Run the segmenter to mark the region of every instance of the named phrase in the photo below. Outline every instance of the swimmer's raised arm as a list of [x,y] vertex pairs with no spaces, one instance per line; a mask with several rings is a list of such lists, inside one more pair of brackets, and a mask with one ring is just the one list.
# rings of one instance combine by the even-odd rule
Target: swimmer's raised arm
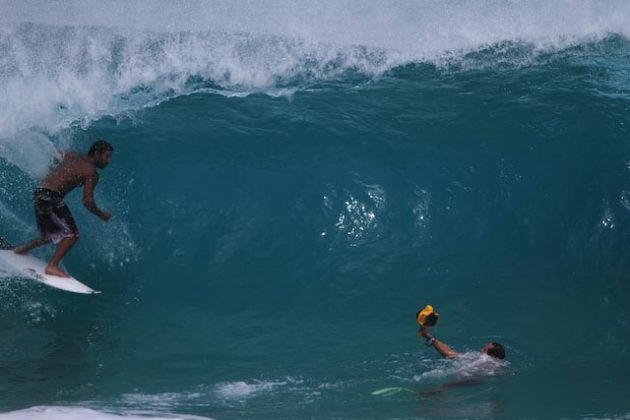
[[458,356],[459,353],[455,351],[447,345],[431,335],[429,331],[429,327],[425,326],[421,326],[418,332],[418,335],[425,338],[428,346],[434,347],[437,352],[441,355],[446,358],[452,358]]
[[[418,331],[418,336],[426,338],[426,344],[435,348],[435,349],[442,357],[451,358],[458,356],[460,354],[447,345],[430,334],[429,327],[436,325],[439,317],[439,314],[434,311],[432,305],[425,305],[427,306],[416,314],[416,319],[421,328]],[[487,342],[479,352],[498,359],[505,359],[505,350],[501,344],[496,342]]]

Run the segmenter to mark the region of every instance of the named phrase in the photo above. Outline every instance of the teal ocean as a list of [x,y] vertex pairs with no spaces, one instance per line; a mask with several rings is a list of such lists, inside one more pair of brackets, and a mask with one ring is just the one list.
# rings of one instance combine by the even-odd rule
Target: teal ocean
[[[0,0],[0,237],[18,244],[37,236],[30,195],[58,149],[86,151],[93,140],[104,138],[116,147],[112,163],[102,171],[95,201],[114,216],[103,224],[82,206],[80,190],[65,198],[81,230],[81,239],[63,263],[70,273],[103,294],[92,296],[65,293],[18,277],[0,266],[0,419],[348,419],[389,418],[630,419],[630,3],[623,1],[388,1],[367,5],[360,1],[278,2],[48,2]],[[424,392],[477,373],[477,351],[489,340],[505,344],[508,360],[480,385],[450,389],[430,396],[410,392],[372,396],[372,391],[393,386]],[[467,355],[459,360],[445,360],[416,337],[415,313],[429,303],[442,315],[434,335]],[[47,259],[53,249],[45,246],[34,254]]]

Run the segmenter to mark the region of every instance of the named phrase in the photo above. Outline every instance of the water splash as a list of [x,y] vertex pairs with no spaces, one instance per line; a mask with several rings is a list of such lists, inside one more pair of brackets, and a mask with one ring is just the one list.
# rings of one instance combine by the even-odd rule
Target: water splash
[[[259,91],[275,95],[337,78],[353,71],[372,77],[404,64],[418,62],[449,63],[455,58],[496,45],[503,46],[493,51],[509,62],[526,63],[543,51],[600,39],[612,33],[627,37],[630,18],[630,3],[610,0],[605,6],[590,0],[546,2],[457,1],[448,3],[399,1],[367,5],[363,2],[347,0],[334,2],[325,0],[308,3],[285,0],[263,5],[252,1],[207,3],[198,1],[179,2],[141,1],[133,4],[117,1],[70,1],[59,7],[54,3],[4,1],[1,8],[0,53],[0,144],[9,143],[22,131],[40,127],[49,135],[74,125],[84,126],[104,115],[116,115],[154,105],[175,96],[203,90],[235,97]],[[511,48],[512,43],[525,46],[526,55],[499,52]]]

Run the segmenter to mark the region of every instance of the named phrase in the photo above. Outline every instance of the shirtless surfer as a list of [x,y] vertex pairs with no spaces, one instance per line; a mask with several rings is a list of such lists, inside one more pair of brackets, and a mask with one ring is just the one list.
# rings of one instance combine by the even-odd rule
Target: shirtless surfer
[[83,203],[86,208],[105,222],[109,221],[111,214],[98,208],[94,200],[94,191],[99,179],[97,169],[103,169],[110,163],[114,149],[110,144],[103,140],[98,140],[93,143],[87,155],[74,152],[62,152],[61,162],[53,168],[33,194],[34,209],[40,237],[26,244],[14,249],[15,254],[24,254],[37,247],[53,242],[57,247],[45,270],[46,274],[64,277],[70,277],[58,267],[62,259],[79,239],[79,231],[71,214],[63,199],[66,194],[78,186],[83,185]]

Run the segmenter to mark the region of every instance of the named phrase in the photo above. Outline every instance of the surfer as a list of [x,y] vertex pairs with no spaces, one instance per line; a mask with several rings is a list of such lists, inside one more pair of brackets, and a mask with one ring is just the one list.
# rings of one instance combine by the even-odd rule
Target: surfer
[[56,250],[45,268],[45,273],[62,277],[70,277],[58,267],[62,259],[79,239],[79,231],[69,209],[63,201],[64,196],[78,186],[83,185],[83,203],[86,208],[107,223],[111,217],[110,213],[99,209],[94,200],[94,191],[99,179],[97,169],[103,169],[110,163],[114,149],[110,144],[103,140],[98,140],[93,143],[86,155],[75,152],[61,152],[61,160],[44,179],[33,194],[33,200],[37,224],[40,236],[28,243],[14,249],[14,253],[22,255],[37,247],[53,242],[56,246]]
[[[451,358],[459,356],[460,354],[447,345],[430,334],[428,326],[421,325],[417,335],[425,338],[427,346],[432,346],[441,355],[446,358]],[[484,345],[480,351],[480,353],[485,354],[494,358],[503,360],[505,357],[505,349],[500,343],[494,342],[489,342]]]

